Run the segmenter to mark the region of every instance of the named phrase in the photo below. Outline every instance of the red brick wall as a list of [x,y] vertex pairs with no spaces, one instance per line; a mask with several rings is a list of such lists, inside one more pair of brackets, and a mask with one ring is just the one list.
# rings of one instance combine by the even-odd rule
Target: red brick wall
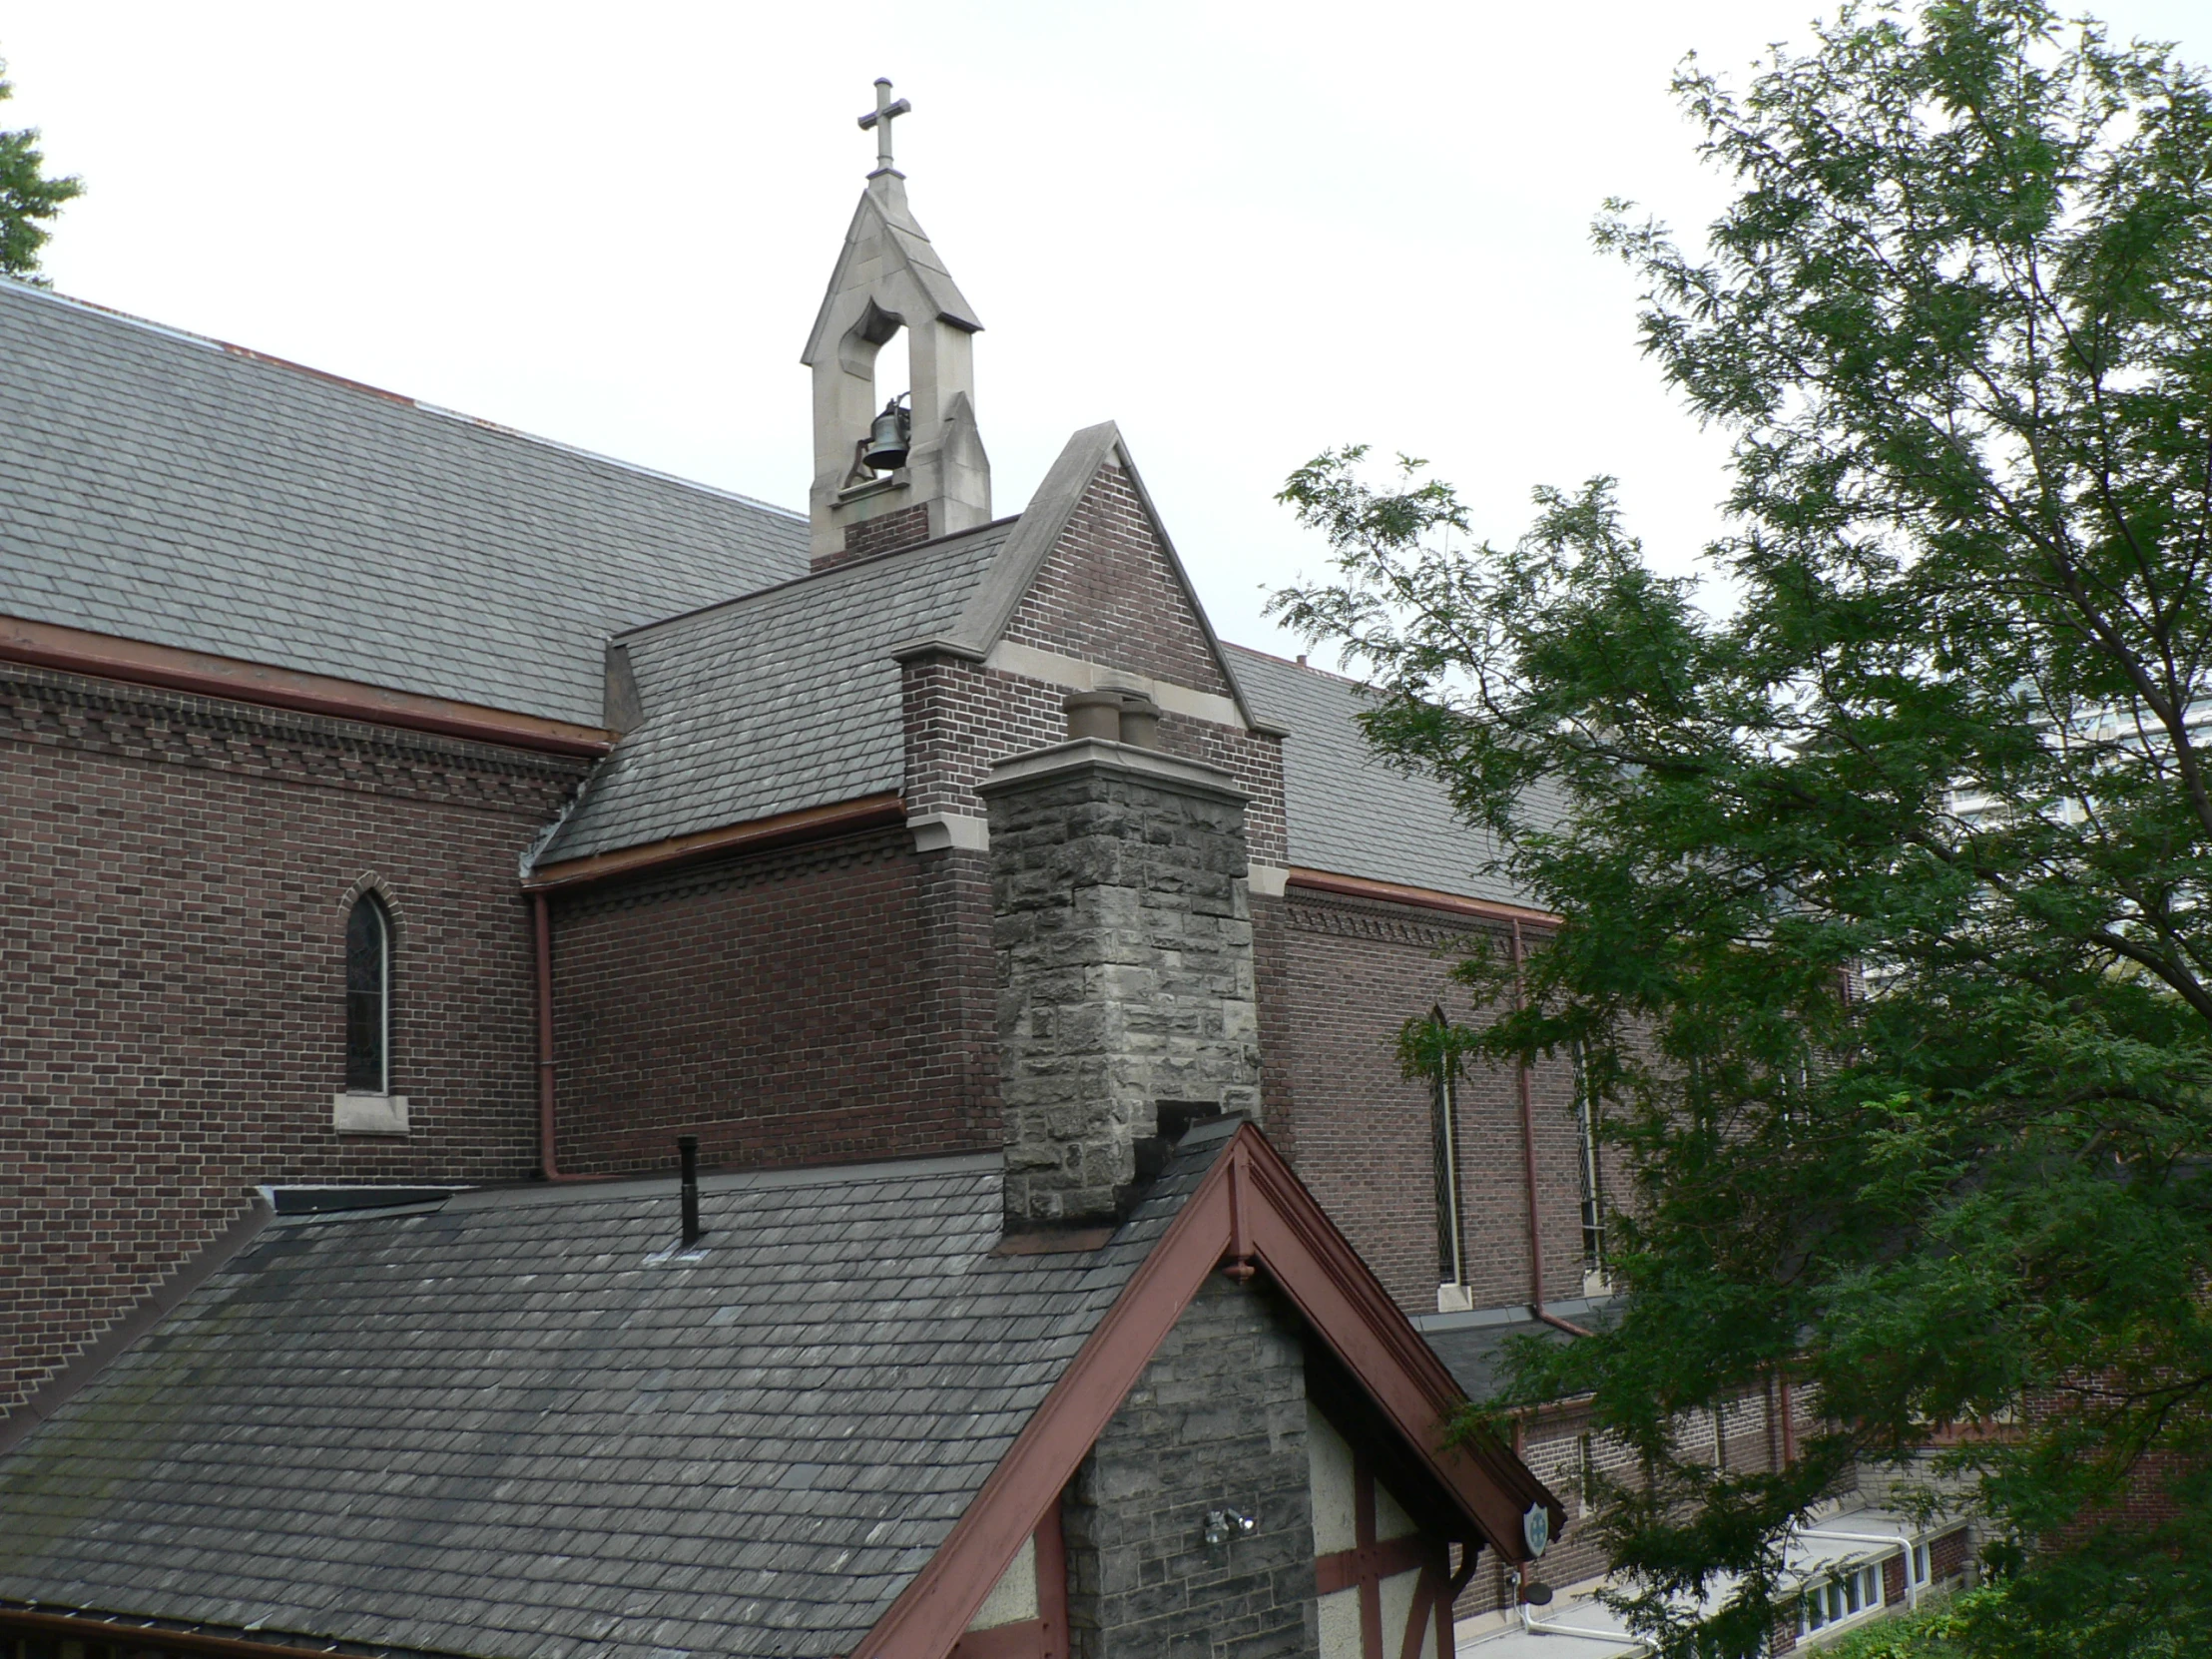
[[1929,1547],[1931,1580],[1937,1583],[1964,1575],[1971,1561],[1970,1539],[1967,1528],[1961,1526],[1931,1540]]
[[851,1161],[996,1146],[987,885],[975,852],[914,853],[911,832],[895,828],[592,887],[553,903],[561,1169],[574,1174],[673,1167],[675,1135],[698,1133],[706,1164],[750,1166]]
[[[0,666],[0,965],[8,1012],[0,1031],[0,1410],[12,1406],[228,1224],[262,1182],[520,1179],[535,1166],[529,931],[515,861],[582,773],[581,763]],[[393,1091],[409,1096],[412,1132],[405,1140],[334,1135],[330,1098],[342,1088],[344,897],[371,874],[388,897],[395,924],[392,1015]]]
[[[906,751],[904,800],[911,814],[949,813],[981,818],[985,812],[973,790],[993,766],[1010,757],[1067,741],[1066,689],[942,654],[911,659],[905,666]],[[1160,719],[1159,738],[1161,750],[1228,771],[1248,794],[1247,834],[1254,858],[1282,864],[1287,858],[1280,740],[1171,712]]]
[[[1450,945],[1476,923],[1434,910],[1346,898],[1293,886],[1277,913],[1259,929],[1260,949],[1281,954],[1261,965],[1262,1038],[1269,1060],[1271,1134],[1279,1126],[1307,1183],[1407,1313],[1435,1312],[1437,1262],[1428,1084],[1401,1077],[1394,1049],[1399,1025],[1439,1003],[1456,1019],[1480,1022],[1464,990],[1449,983]],[[1460,1194],[1468,1281],[1476,1308],[1527,1302],[1529,1293],[1527,1211],[1518,1097],[1512,1070],[1472,1070],[1458,1084]],[[1548,1301],[1582,1296],[1581,1249],[1570,1068],[1564,1061],[1540,1061],[1530,1072]]]
[[[737,858],[578,892],[554,902],[562,1168],[580,1173],[665,1167],[675,1134],[697,1132],[708,1162],[752,1166],[997,1146],[995,991],[986,854],[955,850],[916,854],[910,832],[893,830],[829,845]],[[1122,473],[1109,468],[1083,503],[1008,630],[1032,645],[1219,695],[1228,690],[1193,611]],[[904,665],[905,803],[910,815],[985,816],[974,788],[997,761],[1065,741],[1064,688],[941,654]],[[1162,749],[1232,771],[1253,798],[1246,818],[1254,855],[1279,864],[1287,858],[1279,740],[1172,713],[1161,720]]]
[[1100,469],[1004,632],[1008,640],[1128,670],[1212,694],[1227,695],[1230,687],[1209,647],[1198,614],[1164,556],[1160,540],[1123,470],[1110,464]]
[[[1516,1444],[1527,1467],[1564,1503],[1566,1528],[1549,1546],[1535,1575],[1554,1587],[1577,1585],[1604,1574],[1609,1562],[1593,1521],[1594,1505],[1586,1500],[1585,1466],[1609,1484],[1633,1487],[1641,1480],[1636,1459],[1625,1443],[1592,1429],[1589,1402],[1580,1399],[1545,1408],[1524,1422]],[[1771,1389],[1742,1396],[1724,1412],[1730,1469],[1776,1469],[1779,1460],[1767,1449],[1779,1439],[1776,1397]],[[1508,1566],[1492,1553],[1481,1562],[1455,1607],[1455,1616],[1467,1621],[1509,1605]],[[1686,1449],[1710,1459],[1712,1417],[1702,1412],[1699,1421],[1684,1426]]]
[[846,525],[841,553],[814,558],[811,569],[820,572],[861,558],[930,540],[927,503],[921,503]]

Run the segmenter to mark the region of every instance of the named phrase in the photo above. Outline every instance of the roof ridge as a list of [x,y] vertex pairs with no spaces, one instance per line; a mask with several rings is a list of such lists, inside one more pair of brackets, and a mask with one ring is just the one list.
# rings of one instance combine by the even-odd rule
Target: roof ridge
[[1275,653],[1231,641],[1223,641],[1226,648],[1291,669],[1361,688],[1374,689],[1373,683],[1335,671],[1320,668],[1301,660],[1292,660]]
[[796,522],[806,522],[808,514],[733,490],[467,413],[235,342],[177,327],[94,301],[56,291],[10,277],[0,276],[0,292],[52,303],[235,358],[288,370],[442,420],[486,430],[518,442],[744,504]]
[[806,584],[866,567],[878,567],[891,560],[925,552],[942,552],[960,543],[1014,523],[1022,516],[1016,514],[917,543],[912,543],[850,559],[780,582],[637,625],[611,636],[615,639],[626,639],[712,612],[766,598]]

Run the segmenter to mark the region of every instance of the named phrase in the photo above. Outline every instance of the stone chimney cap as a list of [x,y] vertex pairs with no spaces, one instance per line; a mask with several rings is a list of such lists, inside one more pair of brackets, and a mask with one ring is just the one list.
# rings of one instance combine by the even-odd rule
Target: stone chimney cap
[[1055,776],[1087,769],[1121,773],[1138,780],[1242,805],[1251,798],[1226,771],[1150,749],[1088,737],[1018,756],[995,765],[976,789],[984,797],[1035,784]]

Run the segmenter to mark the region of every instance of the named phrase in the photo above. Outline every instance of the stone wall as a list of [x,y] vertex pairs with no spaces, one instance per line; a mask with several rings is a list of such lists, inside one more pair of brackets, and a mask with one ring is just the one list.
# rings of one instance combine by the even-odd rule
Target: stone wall
[[[516,880],[517,858],[582,775],[583,762],[8,666],[0,669],[0,950],[9,1004],[0,1035],[0,1410],[9,1409],[238,1217],[258,1183],[520,1180],[536,1165],[530,919]],[[372,877],[392,912],[391,1088],[411,1102],[406,1137],[338,1135],[331,1098],[343,1087],[345,900]]]
[[1011,762],[982,787],[989,804],[993,938],[998,960],[999,1079],[1010,1226],[1102,1220],[1117,1214],[1139,1180],[1138,1144],[1157,1134],[1157,1107],[1172,1102],[1258,1116],[1259,1053],[1242,801],[1225,774],[1118,744],[1081,741]]
[[[1208,1279],[1087,1455],[1062,1507],[1069,1570],[1071,1646],[1077,1659],[1308,1659],[1317,1653],[1314,1551],[1302,1339],[1296,1315],[1260,1280],[1239,1288],[1217,1274]],[[1203,1539],[1206,1512],[1220,1507],[1256,1518],[1255,1531],[1211,1548]]]

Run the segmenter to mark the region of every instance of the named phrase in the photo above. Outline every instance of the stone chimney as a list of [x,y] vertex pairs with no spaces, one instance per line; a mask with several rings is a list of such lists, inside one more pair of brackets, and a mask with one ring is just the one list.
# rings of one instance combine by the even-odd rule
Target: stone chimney
[[[1226,1113],[1259,1114],[1259,1053],[1244,812],[1246,797],[1228,774],[1133,743],[1079,735],[1073,741],[1004,762],[979,787],[988,809],[999,991],[1000,1085],[1006,1158],[1005,1207],[1008,1232],[1097,1225],[1117,1220],[1157,1169],[1163,1147],[1194,1119]],[[1068,700],[1076,732],[1099,731],[1111,697],[1091,693]],[[1124,736],[1148,740],[1157,715],[1146,699],[1128,698]]]

